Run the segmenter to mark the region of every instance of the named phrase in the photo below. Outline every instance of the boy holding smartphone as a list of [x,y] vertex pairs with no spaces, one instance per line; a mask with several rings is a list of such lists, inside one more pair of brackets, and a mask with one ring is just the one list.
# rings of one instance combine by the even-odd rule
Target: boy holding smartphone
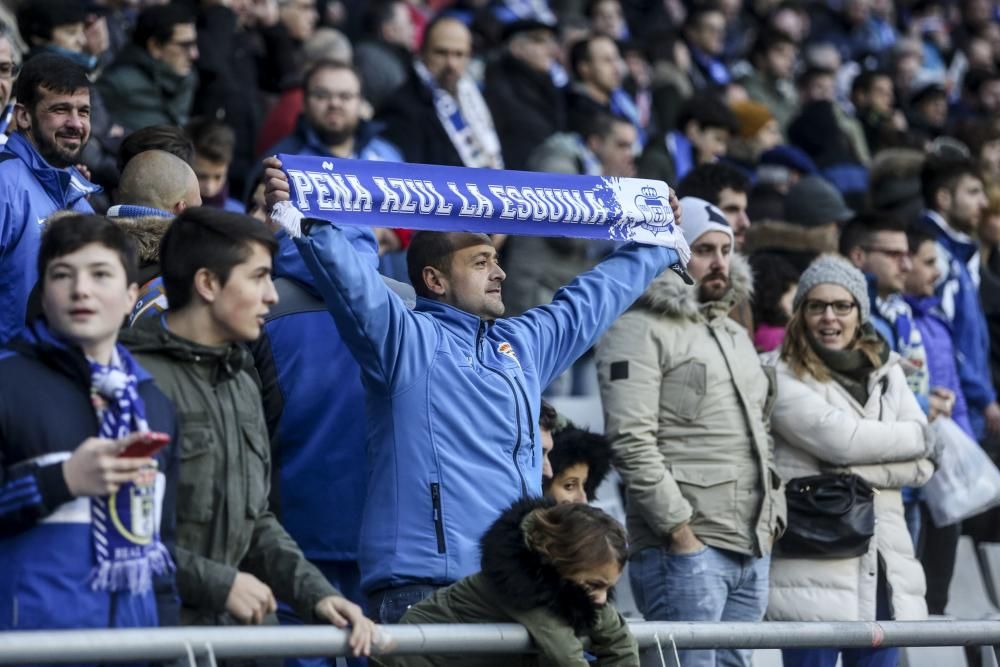
[[0,563],[0,630],[73,628],[136,627],[176,624],[178,617],[172,559],[168,549],[173,539],[177,448],[164,446],[175,436],[174,408],[149,375],[117,341],[118,328],[136,299],[137,250],[127,235],[108,219],[93,215],[71,215],[51,222],[42,238],[38,260],[43,315],[29,324],[20,337],[0,353]]
[[355,655],[368,654],[376,628],[357,605],[344,598],[307,559],[268,507],[271,458],[259,387],[251,372],[254,362],[242,344],[257,339],[269,310],[279,299],[271,280],[272,258],[278,244],[266,227],[250,216],[204,207],[188,208],[174,219],[160,243],[160,263],[169,309],[161,316],[140,320],[121,337],[177,406],[183,436],[178,504],[177,582],[182,601],[181,620],[184,625],[260,624],[272,621],[278,599],[292,606],[305,622],[352,626],[350,645]]

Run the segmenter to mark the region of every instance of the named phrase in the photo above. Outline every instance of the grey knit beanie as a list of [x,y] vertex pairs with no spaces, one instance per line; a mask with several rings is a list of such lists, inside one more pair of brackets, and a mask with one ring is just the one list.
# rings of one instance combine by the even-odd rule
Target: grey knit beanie
[[860,324],[868,322],[870,315],[870,304],[866,279],[861,271],[852,265],[847,259],[834,255],[822,255],[812,262],[799,279],[798,286],[793,301],[793,308],[797,309],[811,289],[821,284],[834,284],[842,287],[852,294],[860,309]]

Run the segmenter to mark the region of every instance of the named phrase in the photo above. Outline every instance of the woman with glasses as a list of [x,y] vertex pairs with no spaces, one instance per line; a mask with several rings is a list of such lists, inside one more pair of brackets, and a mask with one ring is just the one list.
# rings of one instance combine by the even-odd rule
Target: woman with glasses
[[[928,458],[933,440],[923,413],[907,385],[899,360],[870,324],[870,306],[864,275],[843,258],[821,255],[801,276],[793,302],[793,312],[780,353],[771,356],[777,377],[777,393],[772,418],[776,463],[785,481],[827,473],[855,473],[874,488],[874,534],[865,551],[856,557],[812,558],[783,554],[779,540],[772,560],[768,619],[787,621],[829,621],[918,620],[926,618],[924,573],[914,554],[904,519],[900,488],[925,484],[934,470]],[[889,667],[898,664],[898,648],[871,649],[796,649],[783,651],[784,667],[833,667],[841,654],[844,667]]]

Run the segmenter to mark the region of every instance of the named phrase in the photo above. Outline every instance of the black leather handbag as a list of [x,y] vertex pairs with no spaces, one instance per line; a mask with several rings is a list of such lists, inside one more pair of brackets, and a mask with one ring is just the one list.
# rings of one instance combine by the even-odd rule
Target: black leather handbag
[[818,475],[793,479],[786,482],[787,515],[787,529],[775,546],[776,553],[781,556],[805,558],[828,559],[855,557],[866,553],[875,528],[874,488],[858,475],[847,473],[827,473]]

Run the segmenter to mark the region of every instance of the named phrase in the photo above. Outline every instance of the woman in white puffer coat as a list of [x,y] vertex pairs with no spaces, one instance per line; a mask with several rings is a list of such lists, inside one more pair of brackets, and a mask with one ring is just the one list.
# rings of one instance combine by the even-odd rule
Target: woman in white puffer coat
[[[777,395],[771,419],[777,468],[785,480],[831,472],[850,472],[861,476],[878,491],[874,498],[876,525],[867,553],[854,558],[820,559],[781,557],[779,543],[772,558],[768,620],[791,621],[917,620],[926,618],[925,581],[905,524],[900,488],[922,486],[935,470],[927,457],[933,441],[924,416],[907,384],[899,360],[869,324],[870,308],[865,277],[842,257],[824,256],[817,259],[801,277],[793,304],[795,310],[779,355],[772,352],[768,361],[777,368]],[[850,650],[826,649],[784,650],[784,667],[833,667],[841,653],[844,666],[893,667],[898,663],[898,648]]]

